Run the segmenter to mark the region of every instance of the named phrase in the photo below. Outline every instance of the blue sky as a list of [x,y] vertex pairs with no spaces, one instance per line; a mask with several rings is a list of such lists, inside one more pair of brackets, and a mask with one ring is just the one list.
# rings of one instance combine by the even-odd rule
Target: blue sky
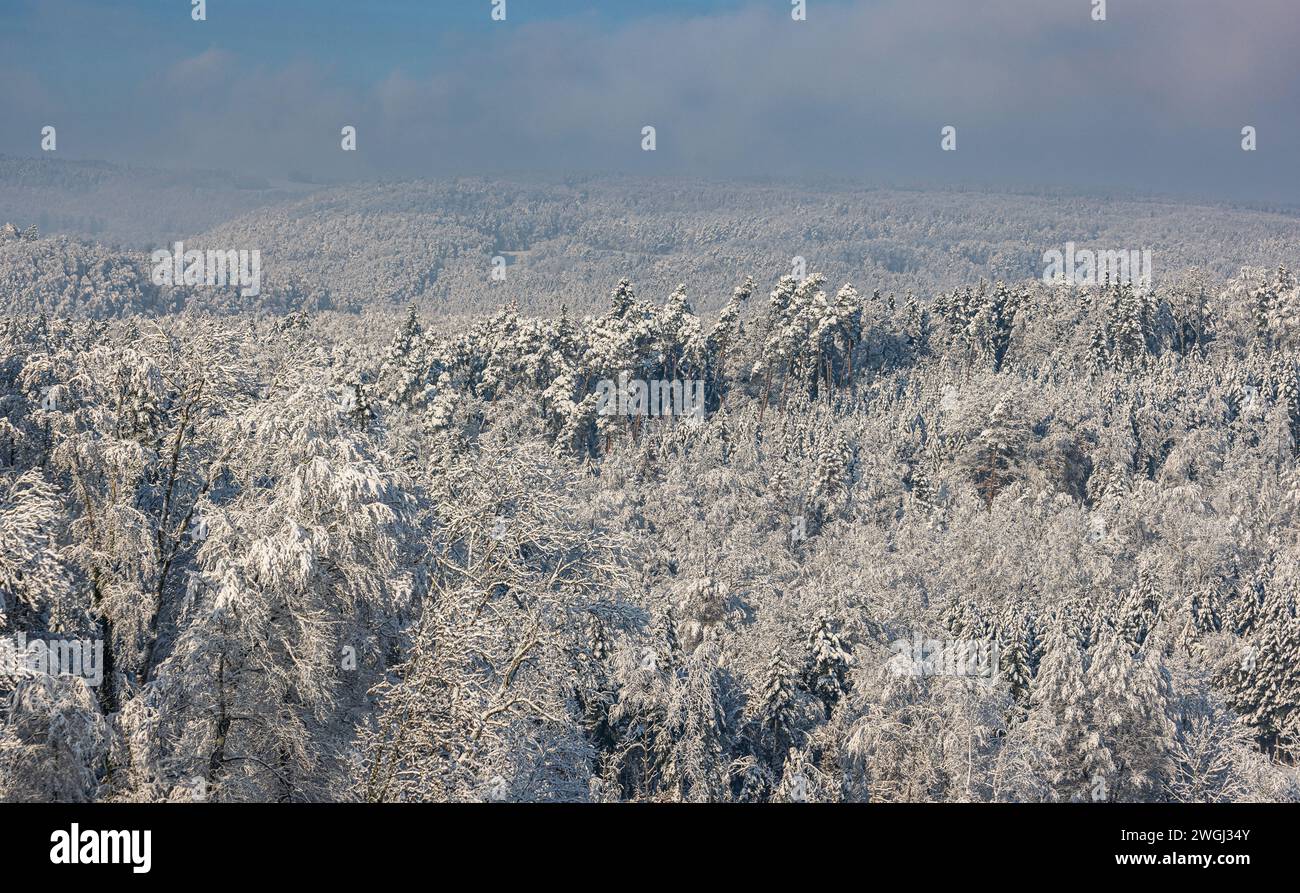
[[[334,76],[355,83],[374,82],[397,68],[413,75],[438,68],[438,49],[490,38],[496,28],[560,21],[579,22],[607,32],[646,19],[700,18],[755,5],[754,0],[508,0],[506,25],[491,20],[492,0],[208,0],[206,22],[193,23],[190,0],[0,0],[10,62],[41,71],[56,83],[75,84],[88,74],[108,74],[108,83],[157,69],[159,62],[174,62],[215,47],[233,49],[249,59],[278,55],[328,61]],[[89,48],[108,35],[116,45],[98,53]],[[781,0],[761,4],[783,13]],[[814,0],[826,7],[841,0]]]
[[[189,0],[0,0],[0,153],[37,155],[40,126],[57,124],[60,156],[172,167],[213,167],[275,177],[294,170],[325,178],[554,171],[785,177],[830,175],[883,183],[930,182],[1164,192],[1284,202],[1300,202],[1300,19],[1293,0],[1109,0],[1107,21],[1093,22],[1089,0],[808,0],[808,21],[791,21],[789,0],[510,0],[506,23],[490,21],[491,0],[208,0],[208,21],[191,21]],[[342,154],[337,133],[344,123],[359,127],[359,152]],[[958,127],[958,152],[939,152],[940,128]],[[1259,152],[1242,153],[1240,129],[1258,127]],[[640,151],[640,129],[658,127],[658,151]]]

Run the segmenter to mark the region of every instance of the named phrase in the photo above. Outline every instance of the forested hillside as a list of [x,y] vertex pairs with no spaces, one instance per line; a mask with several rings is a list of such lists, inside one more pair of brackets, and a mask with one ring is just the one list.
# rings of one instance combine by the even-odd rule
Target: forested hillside
[[[317,305],[342,309],[376,302],[403,303],[414,300],[431,313],[480,314],[488,306],[516,303],[531,312],[554,316],[564,307],[598,310],[609,284],[628,276],[650,293],[667,294],[683,279],[691,282],[701,310],[717,311],[736,282],[757,271],[776,274],[761,284],[767,288],[800,257],[809,273],[820,270],[831,282],[869,282],[881,290],[925,296],[985,280],[1015,282],[1042,277],[1044,251],[1073,241],[1102,248],[1149,247],[1155,253],[1157,281],[1172,282],[1186,269],[1197,268],[1221,283],[1247,266],[1272,266],[1300,241],[1300,217],[1293,212],[1203,206],[1168,200],[1101,199],[1067,195],[1013,196],[988,192],[901,191],[837,184],[795,186],[744,182],[721,183],[620,177],[572,177],[560,182],[470,178],[337,187],[249,214],[201,234],[212,245],[264,249],[270,286],[293,283],[297,292],[316,295]],[[492,277],[494,257],[509,264],[505,278]]]
[[[1300,653],[1297,437],[1300,432],[1300,287],[1276,253],[1267,271],[1249,270],[1223,285],[1188,275],[1146,294],[1122,285],[1077,289],[979,284],[908,295],[782,276],[769,291],[737,275],[722,302],[705,288],[638,292],[624,280],[599,310],[537,314],[509,304],[461,325],[417,310],[220,315],[204,312],[98,319],[13,314],[0,327],[0,627],[31,639],[103,640],[103,682],[43,674],[0,680],[7,706],[0,728],[0,800],[1236,801],[1300,799]],[[601,412],[603,386],[624,380],[703,382],[704,418]],[[993,644],[996,672],[971,674],[911,659],[913,641]],[[501,235],[496,250],[526,246]]]
[[[1292,209],[1210,206],[1159,198],[1099,198],[1069,194],[1013,195],[976,191],[909,191],[840,183],[721,182],[620,177],[413,180],[330,186],[295,183],[244,184],[229,175],[206,172],[139,172],[104,164],[0,160],[0,222],[37,230],[37,240],[0,239],[0,312],[108,317],[192,307],[215,313],[335,310],[357,312],[369,306],[402,307],[413,302],[429,317],[468,317],[515,302],[526,312],[547,316],[600,309],[609,286],[627,276],[648,293],[666,295],[685,279],[701,312],[717,312],[735,283],[760,270],[759,289],[768,291],[782,274],[820,271],[830,282],[857,282],[919,300],[981,281],[1017,283],[1042,278],[1045,252],[1073,243],[1096,250],[1151,250],[1155,284],[1174,288],[1194,268],[1216,290],[1246,267],[1272,267],[1300,242],[1300,216]],[[180,241],[192,249],[260,251],[265,270],[261,295],[247,301],[228,289],[153,288],[149,254]],[[103,226],[69,225],[56,211],[68,206],[103,220]]]
[[94,161],[66,161],[50,157],[30,158],[0,155],[0,221],[27,221],[44,233],[100,243],[129,250],[155,247],[166,241],[192,235],[259,208],[297,199],[317,188],[310,183],[268,180],[221,171],[159,170]]

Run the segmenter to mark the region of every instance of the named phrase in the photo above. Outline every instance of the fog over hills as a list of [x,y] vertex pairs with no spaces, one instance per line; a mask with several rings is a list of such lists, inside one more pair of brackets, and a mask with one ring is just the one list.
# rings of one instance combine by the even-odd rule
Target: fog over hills
[[[40,307],[50,312],[102,314],[185,307],[193,298],[177,287],[155,295],[146,253],[184,240],[187,248],[260,251],[264,273],[262,296],[250,302],[199,288],[204,308],[220,311],[266,308],[356,309],[417,303],[433,314],[473,313],[512,303],[539,312],[598,307],[620,278],[631,278],[643,294],[664,297],[684,283],[697,309],[715,310],[747,275],[765,287],[802,266],[836,283],[922,298],[977,281],[1024,282],[1042,277],[1045,252],[1072,244],[1097,250],[1151,250],[1154,284],[1176,282],[1194,268],[1211,281],[1225,282],[1246,267],[1276,267],[1300,241],[1300,218],[1283,208],[1273,210],[1199,204],[1164,198],[1108,198],[1077,195],[876,189],[857,185],[584,176],[499,179],[473,178],[325,185],[247,180],[221,173],[144,171],[107,164],[0,159],[0,221],[69,239],[0,247],[0,281],[7,283],[3,304],[12,312]],[[37,298],[34,282],[52,285]]]
[[314,188],[310,184],[236,175],[222,171],[166,170],[118,165],[99,161],[70,161],[0,155],[0,221],[37,225],[43,234],[62,235],[128,248],[152,248],[163,241],[202,231],[258,207],[293,199]]

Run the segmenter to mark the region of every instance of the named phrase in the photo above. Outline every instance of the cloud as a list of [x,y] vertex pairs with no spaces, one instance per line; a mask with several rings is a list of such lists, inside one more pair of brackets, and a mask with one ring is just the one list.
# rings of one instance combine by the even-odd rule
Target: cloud
[[[808,22],[794,22],[768,2],[712,14],[667,14],[614,24],[588,17],[505,26],[463,34],[456,45],[432,45],[422,74],[394,67],[368,83],[344,82],[333,69],[330,47],[286,46],[283,61],[242,56],[238,47],[213,47],[168,64],[164,77],[132,85],[133,102],[153,103],[155,115],[121,114],[97,128],[105,150],[153,163],[223,167],[275,176],[296,169],[336,177],[561,169],[703,174],[837,174],[872,178],[1137,184],[1185,191],[1296,195],[1295,158],[1299,156],[1300,22],[1288,0],[1145,0],[1140,4],[1110,2],[1108,22],[1092,22],[1088,2],[1044,3],[1040,0],[866,0],[837,3],[810,3]],[[1243,159],[1235,136],[1247,122],[1261,131],[1261,153]],[[939,153],[939,129],[948,123],[959,127],[959,152]],[[359,153],[341,153],[338,132],[345,123],[359,127]],[[647,123],[658,128],[658,152],[642,153],[640,131]],[[13,85],[0,86],[0,114],[21,101]]]

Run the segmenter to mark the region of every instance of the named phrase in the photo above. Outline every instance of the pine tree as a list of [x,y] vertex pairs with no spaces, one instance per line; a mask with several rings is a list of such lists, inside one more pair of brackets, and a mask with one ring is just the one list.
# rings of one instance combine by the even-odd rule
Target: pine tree
[[1149,645],[1135,653],[1128,635],[1108,625],[1099,638],[1087,674],[1090,722],[1084,750],[1084,765],[1089,777],[1104,779],[1107,800],[1139,800],[1148,798],[1163,784],[1171,764],[1174,727],[1168,715],[1169,689],[1168,674],[1160,663],[1160,648]]
[[575,696],[582,715],[581,720],[584,731],[599,755],[609,754],[617,744],[616,732],[610,720],[610,709],[618,696],[610,679],[609,664],[612,648],[606,629],[599,616],[593,612],[589,617],[585,650],[580,656],[578,679],[575,686]]
[[1300,620],[1296,612],[1296,601],[1291,590],[1280,585],[1269,587],[1256,624],[1244,648],[1231,665],[1219,674],[1218,680],[1229,702],[1255,730],[1261,746],[1270,752],[1292,755],[1300,744]]
[[1021,722],[1026,717],[1031,696],[1033,679],[1030,663],[1029,650],[1021,632],[1013,630],[1010,640],[1001,645],[998,669],[1003,678],[1007,681],[1013,703],[1008,718],[1009,723]]
[[782,650],[778,647],[774,649],[769,660],[760,692],[760,700],[757,712],[757,720],[765,735],[770,762],[775,772],[780,773],[780,763],[788,749],[794,742],[796,706],[793,673],[787,664]]
[[849,691],[848,671],[853,664],[852,656],[845,647],[828,616],[822,615],[817,621],[807,641],[806,667],[803,676],[804,687],[823,703],[826,718],[830,719],[834,707],[841,697]]
[[971,480],[986,506],[990,506],[998,494],[1016,479],[1019,465],[1025,453],[1029,432],[1014,400],[1008,396],[995,403],[986,426],[971,445],[965,461]]
[[671,688],[660,746],[662,753],[662,782],[664,791],[672,802],[720,802],[727,798],[729,787],[727,780],[733,705],[729,703],[728,690],[720,664],[720,653],[713,643],[705,643],[689,656]]
[[1030,754],[1034,774],[1042,780],[1049,798],[1059,800],[1085,800],[1091,795],[1095,781],[1088,773],[1084,758],[1089,730],[1083,656],[1079,649],[1077,631],[1063,614],[1058,613],[1049,628],[1044,645],[1044,653],[1034,681],[1027,720],[1013,732],[1021,740]]
[[1119,609],[1119,623],[1122,632],[1134,652],[1141,648],[1155,625],[1160,611],[1160,595],[1154,573],[1149,568],[1142,568],[1139,572],[1137,582],[1127,595]]

